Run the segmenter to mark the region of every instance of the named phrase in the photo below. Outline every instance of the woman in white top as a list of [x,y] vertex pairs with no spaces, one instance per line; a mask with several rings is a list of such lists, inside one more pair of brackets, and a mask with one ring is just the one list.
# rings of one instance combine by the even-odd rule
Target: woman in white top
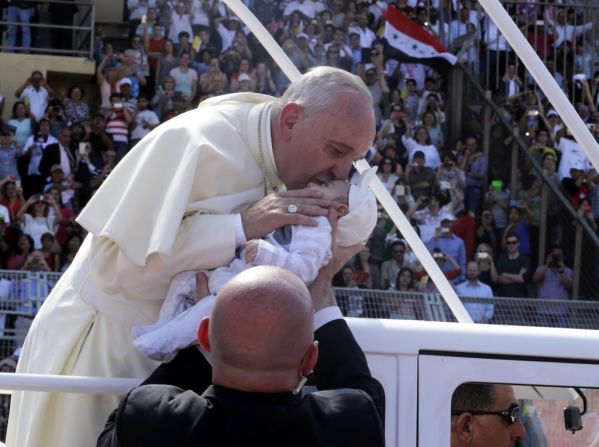
[[377,176],[385,186],[390,193],[394,192],[395,185],[399,177],[395,174],[396,168],[396,163],[390,158],[384,157],[380,164],[380,170],[377,174]]
[[179,33],[183,32],[187,32],[191,38],[193,35],[193,31],[191,25],[191,18],[188,12],[186,4],[182,2],[178,2],[176,8],[171,13],[169,31],[168,38],[174,42],[177,42],[178,40]]
[[428,132],[425,127],[418,127],[415,132],[415,137],[412,139],[413,130],[413,126],[409,123],[407,126],[407,132],[402,137],[402,141],[405,147],[408,151],[409,156],[408,157],[410,162],[412,161],[414,153],[417,151],[422,151],[425,156],[425,166],[436,170],[441,163],[440,155],[436,147],[431,144],[431,140]]
[[7,123],[15,128],[16,141],[19,148],[23,148],[29,137],[33,134],[33,130],[35,123],[35,117],[27,106],[24,101],[18,101],[14,103],[12,117]]
[[[55,234],[55,229],[59,220],[62,218],[61,210],[51,196],[45,196],[42,194],[34,194],[26,201],[17,214],[17,217],[21,223],[23,232],[31,236],[34,241],[34,249],[42,249],[41,236],[45,233],[50,233]],[[53,217],[48,217],[48,205],[53,206],[55,213]]]

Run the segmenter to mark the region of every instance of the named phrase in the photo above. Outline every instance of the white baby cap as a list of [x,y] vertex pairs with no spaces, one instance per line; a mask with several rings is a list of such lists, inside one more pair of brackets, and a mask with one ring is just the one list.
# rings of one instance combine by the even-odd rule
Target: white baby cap
[[349,193],[349,213],[339,219],[337,229],[336,242],[341,246],[349,247],[367,241],[376,224],[377,218],[377,205],[375,196],[371,191],[368,186],[373,178],[376,174],[377,167],[372,167],[359,174],[357,171],[350,180],[351,185]]

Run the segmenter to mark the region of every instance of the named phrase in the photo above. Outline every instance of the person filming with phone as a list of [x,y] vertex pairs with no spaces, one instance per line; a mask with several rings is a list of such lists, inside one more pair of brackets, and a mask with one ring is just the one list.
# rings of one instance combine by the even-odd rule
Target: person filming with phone
[[[565,266],[563,246],[558,245],[554,245],[547,256],[545,263],[538,266],[532,278],[533,282],[538,285],[538,298],[548,300],[569,300],[572,287],[573,270]],[[553,327],[568,327],[568,308],[561,306],[551,306],[543,305],[538,307],[538,311],[539,322],[542,326]]]
[[133,119],[131,112],[125,107],[123,100],[122,95],[118,93],[113,93],[110,97],[111,106],[112,106],[107,115],[107,118],[105,130],[111,137],[113,141],[113,147],[117,154],[119,160],[127,154],[129,147],[129,131],[128,127],[132,123]]

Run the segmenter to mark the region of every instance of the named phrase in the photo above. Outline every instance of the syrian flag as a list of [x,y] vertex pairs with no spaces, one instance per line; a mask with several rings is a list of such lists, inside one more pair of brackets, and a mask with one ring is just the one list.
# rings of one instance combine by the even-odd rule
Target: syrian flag
[[393,7],[389,6],[384,15],[386,20],[384,37],[386,41],[385,54],[388,58],[395,59],[401,62],[414,62],[423,64],[429,66],[439,73],[445,73],[449,71],[451,67],[456,64],[457,58],[446,49],[436,37],[431,34],[417,22],[411,19],[404,13]]

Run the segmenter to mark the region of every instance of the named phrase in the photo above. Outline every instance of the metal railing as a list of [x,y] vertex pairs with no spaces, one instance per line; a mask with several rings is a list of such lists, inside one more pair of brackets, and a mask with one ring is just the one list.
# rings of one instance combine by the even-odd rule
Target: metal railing
[[[5,8],[5,13],[0,22],[0,26],[8,27],[2,41],[2,52],[18,52],[85,57],[93,60],[94,47],[95,5],[94,0],[79,0],[73,1],[53,0],[42,2],[32,1],[31,8],[36,10],[39,20],[36,24],[29,21],[8,20],[9,8]],[[78,12],[73,16],[72,25],[62,25],[52,24],[50,16],[47,12],[47,7],[52,4],[78,7]],[[23,35],[23,29],[27,28],[32,35],[38,33],[38,38],[31,38],[31,46],[26,47],[21,40],[21,45],[7,45],[8,35],[15,26],[17,35]],[[52,44],[52,34],[64,29],[70,34],[67,38],[69,48],[55,48]]]
[[[566,89],[573,100],[581,94],[572,76],[576,74],[585,73],[587,79],[592,79],[599,61],[595,48],[596,43],[599,38],[599,28],[591,25],[599,19],[599,4],[586,1],[586,5],[562,4],[547,1],[527,2],[509,0],[500,2],[528,39],[543,61],[554,74],[559,83]],[[521,90],[528,86],[535,91],[538,87],[523,64],[500,33],[495,33],[496,29],[483,9],[478,3],[470,12],[469,20],[474,26],[458,25],[461,2],[447,2],[447,7],[431,12],[432,8],[428,8],[428,21],[426,25],[432,28],[431,16],[438,16],[438,22],[433,27],[438,30],[439,38],[475,76],[479,77],[485,90],[497,91],[502,85],[502,80],[510,65],[514,65],[522,83]],[[569,40],[563,37],[571,33],[573,37]],[[458,4],[458,9],[454,9],[454,3]],[[438,24],[446,23],[445,27]]]
[[[599,302],[572,300],[554,300],[522,298],[508,298],[498,297],[490,298],[460,297],[472,318],[477,322],[487,314],[489,318],[482,321],[491,324],[502,324],[528,326],[557,327],[587,329],[599,329]],[[335,288],[335,294],[343,315],[352,317],[398,319],[452,322],[456,321],[441,295],[436,293],[402,292],[347,288]]]

